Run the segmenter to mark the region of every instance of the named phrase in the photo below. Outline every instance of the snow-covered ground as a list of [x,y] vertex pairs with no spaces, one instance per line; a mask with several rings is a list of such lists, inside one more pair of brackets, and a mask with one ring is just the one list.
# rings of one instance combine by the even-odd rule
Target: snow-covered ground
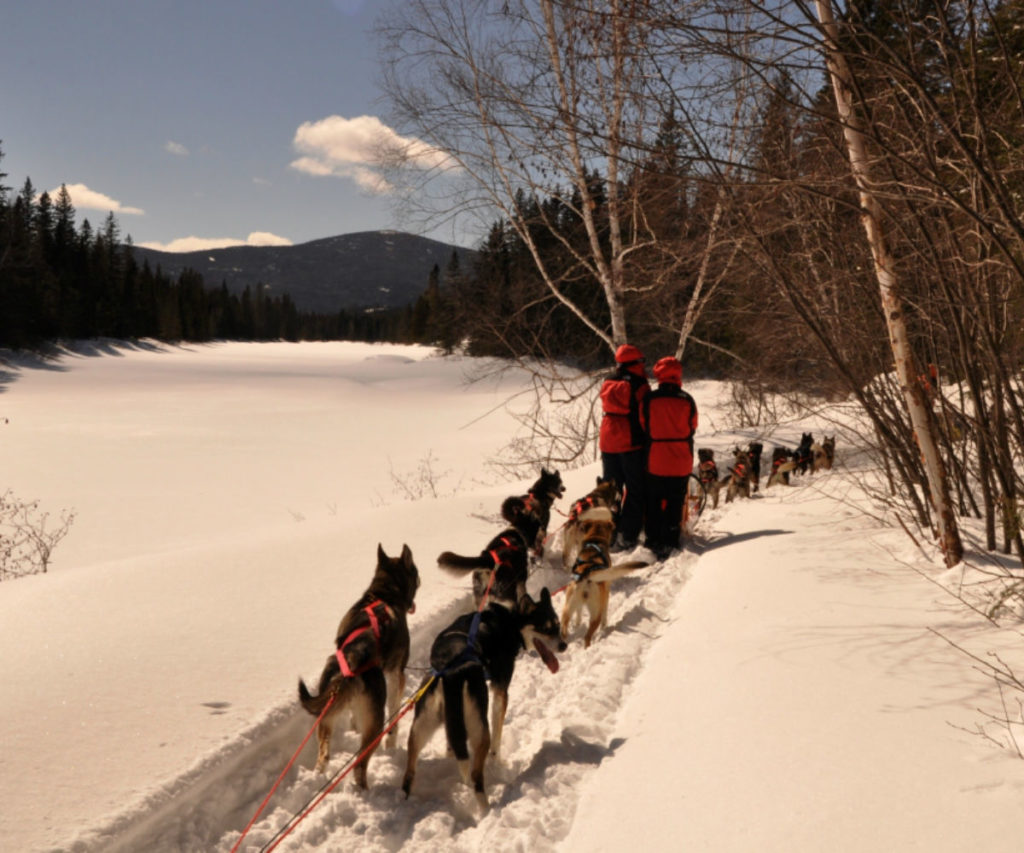
[[[339,619],[370,579],[378,542],[392,555],[409,543],[423,578],[412,626],[410,693],[425,671],[427,649],[435,633],[471,606],[467,586],[435,568],[440,550],[474,553],[497,530],[499,501],[530,482],[504,482],[489,464],[520,428],[505,401],[526,383],[516,371],[467,385],[478,365],[413,347],[284,343],[111,347],[66,355],[46,369],[10,362],[0,372],[0,486],[53,512],[73,507],[78,515],[48,574],[0,583],[0,848],[13,851],[229,851],[313,723],[294,701],[297,677],[316,681]],[[367,793],[344,781],[281,844],[279,850],[537,850],[878,851],[1018,851],[1024,823],[1024,762],[972,731],[1001,703],[995,683],[948,640],[983,656],[991,649],[1024,670],[1019,633],[986,625],[931,581],[950,578],[901,532],[862,512],[868,501],[848,472],[853,456],[840,445],[837,470],[704,513],[688,550],[614,585],[608,629],[589,650],[573,642],[553,676],[531,652],[517,667],[501,759],[486,768],[493,809],[480,817],[438,735],[423,756],[411,799],[401,794],[407,716],[396,749],[380,748],[371,760]],[[258,851],[324,784],[310,743],[240,847]],[[688,384],[702,411],[698,444],[724,451],[755,433],[727,429],[719,384]],[[595,464],[566,472],[565,508],[594,484]],[[531,590],[564,585],[566,575],[549,563],[531,576]],[[790,445],[823,423],[780,425],[771,439]],[[332,773],[349,758],[356,736],[337,731]]]

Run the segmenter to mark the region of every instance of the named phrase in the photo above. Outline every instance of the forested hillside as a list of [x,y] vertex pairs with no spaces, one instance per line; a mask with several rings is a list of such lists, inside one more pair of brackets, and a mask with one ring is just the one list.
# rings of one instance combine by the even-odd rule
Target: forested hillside
[[[346,339],[428,342],[425,309],[432,302],[423,295],[441,282],[441,263],[451,276],[458,273],[460,253],[471,257],[473,253],[412,235],[384,233],[335,237],[302,247],[289,247],[289,263],[279,264],[281,248],[222,250],[200,253],[207,258],[225,257],[229,267],[198,263],[198,258],[138,249],[124,236],[112,212],[97,230],[86,218],[79,225],[68,191],[63,186],[54,200],[48,192],[38,193],[28,177],[16,193],[4,183],[7,175],[0,171],[0,348],[43,348],[55,339],[150,338],[169,341]],[[292,281],[300,294],[297,300],[287,288]]]
[[426,274],[434,267],[447,265],[455,252],[463,266],[468,266],[474,252],[418,235],[396,231],[368,231],[340,235],[287,246],[241,246],[177,253],[134,247],[136,261],[162,270],[173,277],[187,270],[198,272],[206,282],[217,285],[225,284],[231,294],[241,294],[247,289],[264,288],[269,296],[288,295],[301,311],[331,314],[343,310],[370,308],[402,308],[414,302],[426,289]]

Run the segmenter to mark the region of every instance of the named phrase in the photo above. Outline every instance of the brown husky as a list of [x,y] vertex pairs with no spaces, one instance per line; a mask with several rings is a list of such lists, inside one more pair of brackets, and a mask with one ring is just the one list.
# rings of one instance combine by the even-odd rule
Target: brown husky
[[595,488],[584,497],[574,502],[570,510],[568,519],[564,526],[563,539],[563,566],[567,571],[574,561],[585,536],[579,519],[583,513],[592,508],[603,507],[610,510],[613,523],[621,505],[621,492],[617,484],[612,480],[605,480],[598,476]]
[[578,523],[582,539],[575,562],[572,567],[572,580],[566,589],[566,598],[561,617],[561,637],[564,642],[567,638],[570,624],[581,608],[585,606],[589,613],[590,619],[584,642],[585,648],[589,646],[598,629],[606,626],[610,582],[627,575],[637,569],[646,567],[648,563],[640,561],[633,561],[612,565],[609,552],[615,529],[610,510],[604,506],[586,510],[580,515]]
[[816,443],[811,445],[812,459],[811,470],[813,472],[821,470],[829,470],[833,467],[835,452],[835,435],[824,439],[820,445]]
[[[347,707],[353,711],[356,728],[361,734],[360,753],[369,750],[354,772],[356,783],[364,789],[367,785],[367,766],[373,750],[370,746],[383,730],[386,704],[389,715],[396,713],[405,685],[404,670],[410,655],[410,639],[406,614],[414,612],[414,598],[419,585],[419,575],[408,546],[404,545],[399,558],[389,558],[378,544],[377,567],[369,588],[344,616],[336,633],[337,652],[329,657],[319,680],[318,695],[312,696],[301,678],[298,688],[300,702],[309,713],[318,717],[333,699],[332,704],[318,725],[318,760],[315,769],[323,771],[328,763],[332,730],[337,714]],[[393,745],[397,734],[393,731],[389,736],[389,745]]]
[[729,474],[721,480],[720,485],[726,486],[726,504],[738,496],[750,498],[751,494],[750,461],[749,454],[738,447],[735,450],[733,464],[728,467]]

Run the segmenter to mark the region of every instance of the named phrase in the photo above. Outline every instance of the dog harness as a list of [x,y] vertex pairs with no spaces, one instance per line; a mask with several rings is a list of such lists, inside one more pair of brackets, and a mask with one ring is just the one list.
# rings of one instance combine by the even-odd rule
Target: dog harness
[[448,662],[442,670],[431,669],[431,674],[437,677],[442,677],[448,672],[463,664],[476,664],[481,666],[484,670],[485,677],[490,677],[482,660],[482,650],[477,642],[477,638],[483,610],[479,608],[474,614],[468,631],[466,635],[466,645],[465,650]]
[[356,670],[352,670],[344,654],[345,648],[356,639],[368,631],[371,631],[379,653],[379,649],[382,627],[387,625],[393,619],[393,613],[390,607],[384,602],[378,599],[367,605],[363,610],[366,614],[370,624],[359,627],[348,635],[335,653],[343,676],[352,678],[380,665],[379,654]]
[[[504,559],[501,554],[502,548],[496,547],[488,552],[494,564],[494,570],[497,570],[501,565],[511,566],[508,560]],[[523,545],[519,543],[507,536],[501,536],[499,541],[505,549],[516,551],[522,550]]]
[[703,482],[709,482],[717,479],[718,475],[717,466],[715,462],[711,460],[707,460],[699,464],[699,479]]
[[568,517],[571,520],[575,520],[584,512],[589,509],[593,508],[597,505],[596,500],[593,495],[588,495],[583,498],[577,500],[572,506]]
[[[595,568],[594,561],[582,561],[581,556],[585,551],[596,552],[606,568],[611,564],[611,560],[605,548],[604,543],[598,540],[586,540],[582,543],[579,554],[574,564],[571,576],[574,581],[584,580],[590,573]],[[577,569],[582,563],[585,567],[583,571],[577,571]]]

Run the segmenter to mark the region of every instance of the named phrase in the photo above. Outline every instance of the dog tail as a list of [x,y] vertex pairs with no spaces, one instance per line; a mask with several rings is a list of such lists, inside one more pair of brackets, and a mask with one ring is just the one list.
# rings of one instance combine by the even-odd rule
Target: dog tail
[[604,568],[594,569],[587,575],[587,579],[597,582],[609,582],[629,575],[633,572],[639,569],[648,567],[649,563],[642,561],[630,561],[614,565]]
[[302,679],[300,677],[298,687],[298,692],[300,704],[304,707],[306,711],[315,716],[319,716],[326,704],[330,696],[329,692],[320,693],[317,697],[312,695]]
[[456,554],[447,551],[438,556],[438,564],[440,568],[454,574],[461,574],[476,569],[486,569],[493,568],[493,561],[485,555],[480,555],[469,557]]
[[298,696],[300,704],[311,714],[318,716],[324,708],[332,695],[339,689],[343,683],[353,680],[341,678],[341,671],[336,656],[332,655],[328,660],[320,678],[318,695],[311,694],[303,679],[299,678],[298,689]]
[[501,506],[501,516],[508,522],[514,526],[518,523],[520,518],[529,512],[529,508],[523,497],[517,496],[510,496],[505,499]]

